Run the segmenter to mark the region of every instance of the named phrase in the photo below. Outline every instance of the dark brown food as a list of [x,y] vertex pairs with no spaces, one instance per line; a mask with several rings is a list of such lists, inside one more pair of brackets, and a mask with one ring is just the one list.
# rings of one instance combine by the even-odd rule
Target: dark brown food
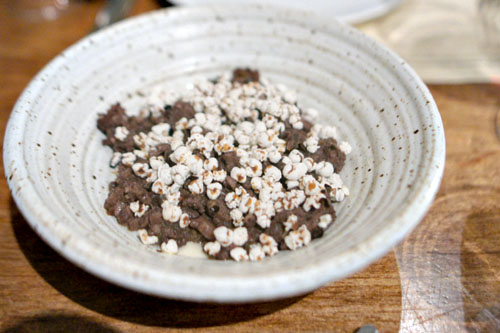
[[320,148],[313,154],[305,154],[311,157],[315,162],[324,161],[330,162],[334,167],[337,173],[342,170],[345,162],[346,156],[340,149],[336,141],[332,137],[327,139],[320,139],[319,144]]
[[[127,226],[129,230],[147,229],[149,235],[157,235],[160,241],[175,239],[180,247],[189,241],[205,243],[214,240],[214,229],[220,226],[233,227],[229,209],[224,200],[226,194],[233,191],[238,185],[234,179],[228,176],[224,182],[222,192],[217,200],[209,200],[205,194],[193,194],[187,188],[188,180],[181,190],[180,208],[192,219],[188,228],[180,228],[179,223],[171,223],[163,220],[161,204],[164,198],[150,190],[151,185],[146,180],[135,175],[130,168],[119,164],[116,180],[109,185],[109,194],[104,206],[108,214],[116,217],[118,223]],[[159,116],[139,117],[126,116],[124,109],[118,104],[112,106],[107,113],[100,116],[97,123],[98,128],[107,136],[103,143],[118,152],[129,152],[135,150],[133,136],[141,132],[147,132],[157,123],[168,122],[173,128],[178,120],[184,117],[190,119],[194,117],[194,108],[190,105],[180,101],[171,106],[166,106]],[[328,194],[319,209],[307,212],[301,207],[289,211],[285,210],[277,213],[272,219],[270,227],[264,230],[257,224],[255,215],[245,215],[243,222],[248,232],[248,240],[243,247],[248,251],[251,245],[259,242],[259,235],[263,232],[273,237],[279,245],[279,249],[287,249],[284,239],[286,235],[283,224],[292,213],[299,218],[293,229],[296,230],[305,223],[313,238],[321,237],[324,231],[318,226],[320,215],[329,214],[335,219],[335,211]],[[309,153],[303,145],[311,124],[304,120],[304,128],[300,130],[294,129],[287,122],[286,130],[279,136],[287,141],[287,152],[298,148],[307,157],[311,157],[316,161],[328,161],[334,165],[336,173],[342,169],[345,161],[345,156],[334,139],[321,140],[319,150],[313,154]],[[234,151],[217,156],[219,166],[227,171],[228,175],[233,167],[240,166],[238,157]],[[259,72],[247,69],[236,69],[233,74],[233,80],[243,83],[259,80]],[[150,156],[163,156],[170,165],[174,164],[168,157],[173,152],[169,144],[162,144],[150,152]],[[137,200],[151,207],[143,216],[136,218],[129,205]],[[125,126],[130,132],[124,141],[117,140],[114,135],[117,126]],[[228,259],[233,246],[222,247],[220,252],[216,255],[216,259]],[[255,195],[248,180],[243,186],[251,195]],[[283,165],[280,161],[276,166],[283,170]],[[263,163],[264,168],[272,163],[268,162]],[[281,182],[285,187],[285,178]],[[187,138],[190,130],[186,130]]]
[[255,70],[252,70],[248,68],[244,69],[237,69],[233,71],[233,76],[232,81],[234,82],[238,82],[243,84],[253,82],[258,82],[259,80],[259,72]]

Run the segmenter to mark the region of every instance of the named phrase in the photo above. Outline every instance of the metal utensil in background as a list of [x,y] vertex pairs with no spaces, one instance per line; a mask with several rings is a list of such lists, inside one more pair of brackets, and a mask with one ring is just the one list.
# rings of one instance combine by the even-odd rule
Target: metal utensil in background
[[94,26],[92,32],[96,31],[116,22],[128,16],[132,9],[133,8],[134,0],[109,0],[105,6],[100,10],[96,16]]
[[376,327],[372,325],[368,324],[369,325],[365,325],[356,330],[355,333],[378,333],[378,331]]
[[166,0],[157,0],[157,2],[160,6],[165,7],[169,7],[174,5],[170,2],[171,1]]

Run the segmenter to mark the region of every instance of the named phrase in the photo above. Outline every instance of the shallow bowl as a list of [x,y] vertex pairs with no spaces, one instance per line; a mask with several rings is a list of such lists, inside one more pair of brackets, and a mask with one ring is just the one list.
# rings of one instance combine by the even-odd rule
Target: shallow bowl
[[[385,254],[405,236],[421,220],[435,196],[443,173],[445,150],[442,122],[431,94],[411,68],[395,54],[351,27],[303,11],[259,6],[226,6],[177,8],[154,12],[122,22],[85,38],[59,55],[36,76],[22,94],[15,106],[9,121],[4,142],[5,171],[14,200],[33,229],[60,254],[80,267],[110,282],[145,293],[184,300],[226,302],[243,302],[274,299],[302,294],[358,271]],[[135,234],[128,231],[104,212],[103,203],[108,193],[107,185],[114,177],[108,165],[112,151],[101,144],[103,136],[96,128],[97,115],[119,100],[131,112],[139,108],[148,89],[160,83],[173,88],[183,86],[198,76],[213,76],[240,66],[247,66],[261,70],[262,75],[277,83],[283,83],[297,91],[300,105],[319,109],[321,121],[337,126],[341,138],[351,143],[353,149],[341,174],[351,193],[350,197],[337,207],[338,219],[322,238],[297,251],[283,251],[276,256],[257,263],[237,263],[164,255],[140,243]]]

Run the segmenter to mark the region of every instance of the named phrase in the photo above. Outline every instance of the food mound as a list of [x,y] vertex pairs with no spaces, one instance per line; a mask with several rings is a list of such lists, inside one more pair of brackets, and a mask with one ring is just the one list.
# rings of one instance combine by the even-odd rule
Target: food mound
[[104,206],[107,212],[132,231],[137,231],[142,242],[149,245],[158,244],[161,251],[174,255],[188,242],[201,243],[204,252],[212,258],[257,261],[283,250],[296,250],[309,244],[311,240],[320,237],[336,218],[333,204],[342,200],[350,193],[339,176],[351,147],[347,142],[339,143],[335,126],[312,123],[319,113],[313,109],[302,110],[297,106],[295,94],[284,86],[271,84],[268,80],[260,78],[259,72],[248,69],[236,69],[232,75],[222,75],[213,81],[199,80],[183,93],[158,89],[153,91],[146,106],[135,116],[129,116],[119,104],[113,105],[106,113],[99,116],[97,127],[107,136],[103,143],[114,150],[110,165],[117,170],[117,177],[109,186],[109,194]]

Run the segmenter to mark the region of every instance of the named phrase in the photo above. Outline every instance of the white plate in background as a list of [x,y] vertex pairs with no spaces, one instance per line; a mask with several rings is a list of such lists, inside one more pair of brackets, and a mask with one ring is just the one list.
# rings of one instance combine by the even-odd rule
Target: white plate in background
[[[341,21],[353,24],[361,23],[383,15],[394,9],[402,0],[310,0],[306,1],[302,0],[275,0],[266,2],[269,4],[287,6],[303,10],[310,10],[320,15],[334,17]],[[229,3],[233,4],[238,3],[247,4],[259,2],[264,3],[263,1],[255,0],[171,0],[170,2],[176,5],[205,5],[217,3]]]

